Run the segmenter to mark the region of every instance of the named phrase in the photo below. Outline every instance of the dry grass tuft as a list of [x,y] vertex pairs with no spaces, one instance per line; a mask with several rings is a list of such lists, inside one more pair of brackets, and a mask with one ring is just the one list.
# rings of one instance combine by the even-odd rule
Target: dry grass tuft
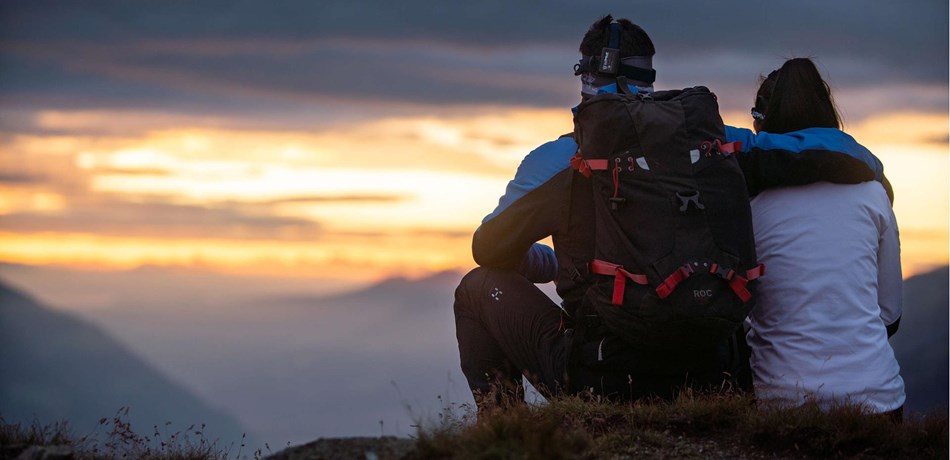
[[[145,460],[220,460],[231,458],[233,446],[220,446],[217,441],[209,441],[204,434],[205,425],[193,425],[186,430],[170,433],[155,426],[150,437],[134,431],[128,419],[128,407],[123,407],[111,418],[101,418],[95,432],[79,437],[73,434],[66,421],[45,425],[35,422],[28,426],[20,423],[8,423],[0,416],[0,458],[16,458],[28,449],[39,447],[56,448],[55,458],[70,458],[100,460],[140,459]],[[245,445],[243,440],[234,458],[241,458]],[[255,459],[261,458],[261,452],[252,453]]]
[[896,423],[888,417],[870,414],[859,406],[843,405],[823,413],[814,403],[795,408],[758,408],[750,396],[726,393],[707,395],[685,393],[672,402],[640,402],[625,404],[610,403],[593,397],[570,396],[557,398],[542,406],[513,405],[488,411],[476,422],[420,431],[414,458],[538,458],[584,459],[589,458],[882,458],[948,458],[948,425],[946,413],[916,414],[905,417],[904,423]]

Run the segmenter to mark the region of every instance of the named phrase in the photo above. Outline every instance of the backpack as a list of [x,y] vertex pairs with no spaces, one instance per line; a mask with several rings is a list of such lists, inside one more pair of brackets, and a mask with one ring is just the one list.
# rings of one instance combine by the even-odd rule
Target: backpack
[[596,312],[608,330],[636,349],[666,351],[710,349],[736,332],[752,307],[752,282],[763,274],[764,267],[757,265],[749,201],[745,181],[734,154],[739,146],[724,143],[724,129],[715,95],[702,86],[689,89],[648,93],[607,93],[593,97],[578,105],[574,120],[574,136],[579,148],[571,166],[589,179],[593,197],[593,258],[587,267],[592,278],[585,303]]

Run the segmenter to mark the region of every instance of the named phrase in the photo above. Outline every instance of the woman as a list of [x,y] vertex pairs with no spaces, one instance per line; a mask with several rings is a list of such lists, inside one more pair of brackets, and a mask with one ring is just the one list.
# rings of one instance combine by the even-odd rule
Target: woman
[[[873,413],[890,413],[899,419],[904,401],[904,386],[894,354],[887,340],[901,317],[901,266],[897,224],[882,182],[871,181],[849,184],[814,182],[792,187],[770,188],[760,193],[751,201],[758,259],[767,267],[767,275],[759,280],[756,306],[750,315],[751,327],[748,337],[756,396],[762,401],[798,405],[811,400],[826,408],[840,403],[862,404]],[[792,143],[798,152],[827,153],[828,161],[857,161],[862,167],[854,169],[886,183],[878,160],[843,131],[828,86],[810,59],[791,59],[761,82],[753,111],[755,133],[731,128],[727,134],[728,140],[743,140],[758,147],[777,148],[773,143]],[[768,155],[762,155],[755,161],[739,156],[750,184],[776,182],[760,160]],[[810,181],[806,174],[786,183],[804,184]]]

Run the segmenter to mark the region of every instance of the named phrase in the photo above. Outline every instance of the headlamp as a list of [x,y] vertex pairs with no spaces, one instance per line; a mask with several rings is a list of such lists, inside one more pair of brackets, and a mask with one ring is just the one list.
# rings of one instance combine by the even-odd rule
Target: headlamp
[[652,67],[652,60],[650,56],[632,56],[621,59],[619,46],[620,38],[620,24],[615,22],[610,24],[610,40],[608,45],[602,48],[600,56],[582,56],[578,64],[574,65],[574,74],[577,76],[585,73],[614,78],[621,76],[631,80],[652,84],[656,77],[656,72]]

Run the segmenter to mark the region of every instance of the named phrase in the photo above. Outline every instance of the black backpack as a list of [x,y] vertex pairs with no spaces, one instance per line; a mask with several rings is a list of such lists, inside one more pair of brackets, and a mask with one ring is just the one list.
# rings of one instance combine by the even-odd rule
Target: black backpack
[[711,348],[734,334],[752,307],[752,281],[761,275],[764,267],[757,265],[749,204],[745,181],[734,154],[736,145],[724,144],[724,129],[715,95],[702,86],[683,90],[627,94],[600,94],[578,105],[574,121],[574,136],[580,148],[571,165],[589,179],[593,197],[594,251],[588,270],[593,274],[586,301],[610,331],[636,349],[669,351]]

